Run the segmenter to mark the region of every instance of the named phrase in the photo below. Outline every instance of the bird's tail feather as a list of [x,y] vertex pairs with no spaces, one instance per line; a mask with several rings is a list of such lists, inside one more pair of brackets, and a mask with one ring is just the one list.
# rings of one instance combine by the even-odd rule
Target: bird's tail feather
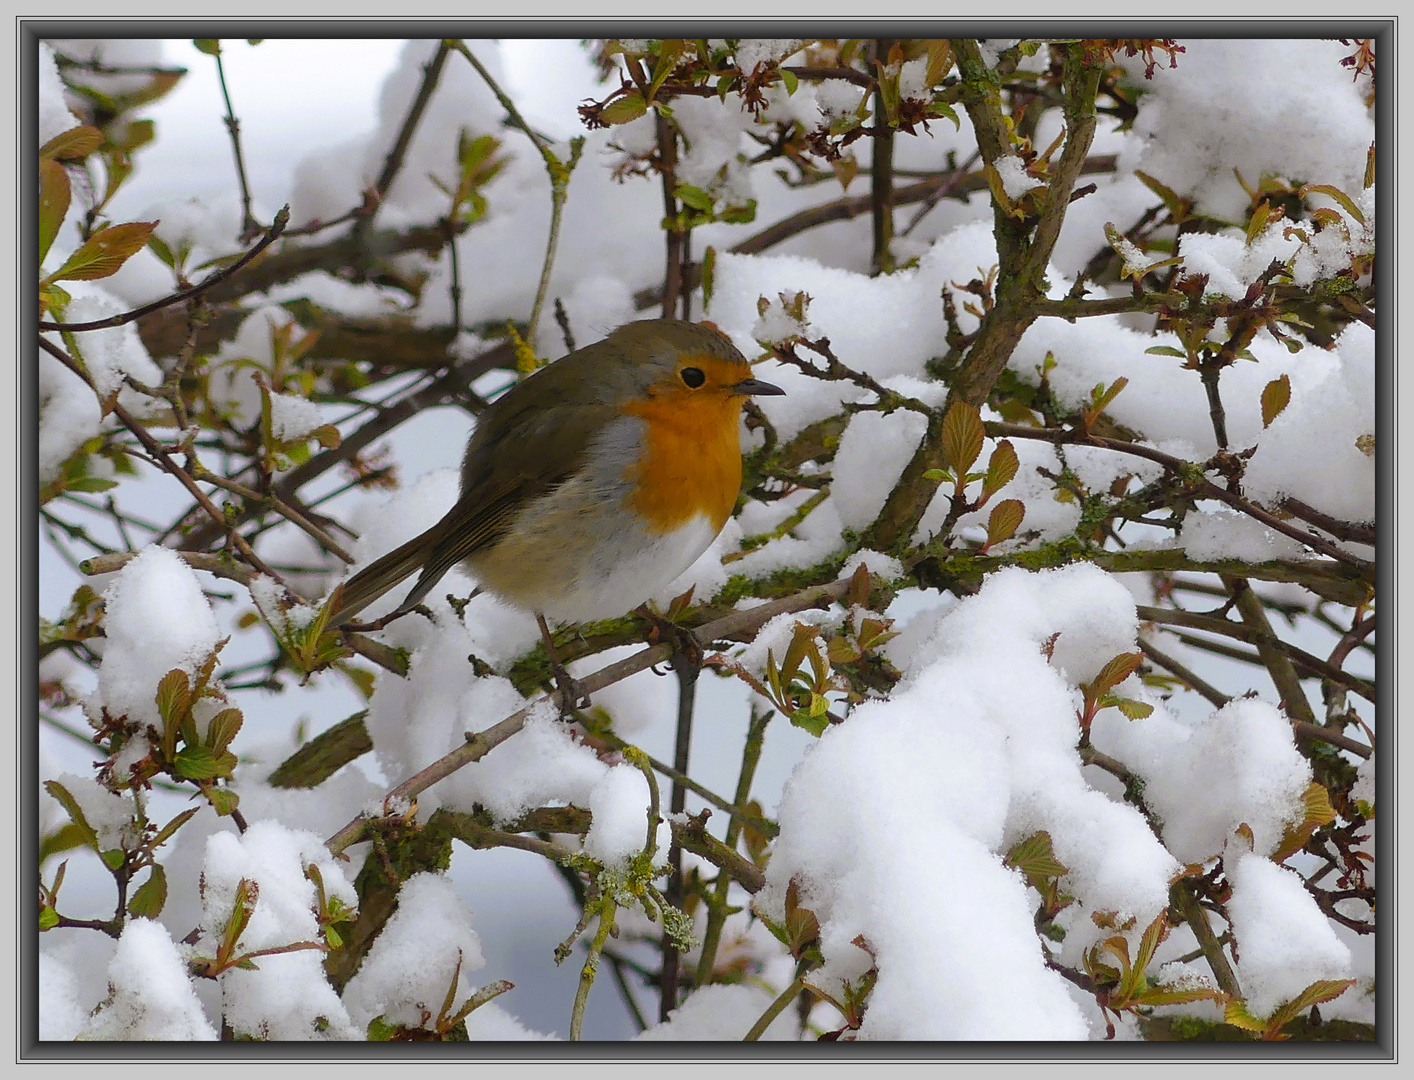
[[339,606],[330,619],[329,625],[334,628],[346,622],[423,567],[440,535],[442,523],[438,524],[380,558],[356,574],[344,586]]

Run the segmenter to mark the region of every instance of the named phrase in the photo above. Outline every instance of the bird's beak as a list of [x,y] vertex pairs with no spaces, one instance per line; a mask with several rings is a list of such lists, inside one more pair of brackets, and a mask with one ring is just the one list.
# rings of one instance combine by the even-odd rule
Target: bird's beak
[[730,389],[737,395],[746,396],[785,396],[785,391],[776,385],[753,378],[749,378],[732,385]]

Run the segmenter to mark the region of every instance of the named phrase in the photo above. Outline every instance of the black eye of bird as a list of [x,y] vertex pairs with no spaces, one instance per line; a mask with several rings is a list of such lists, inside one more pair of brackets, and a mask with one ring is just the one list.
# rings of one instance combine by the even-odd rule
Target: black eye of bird
[[683,381],[688,387],[693,389],[701,387],[705,381],[705,375],[703,371],[696,367],[687,367],[681,370],[680,375]]

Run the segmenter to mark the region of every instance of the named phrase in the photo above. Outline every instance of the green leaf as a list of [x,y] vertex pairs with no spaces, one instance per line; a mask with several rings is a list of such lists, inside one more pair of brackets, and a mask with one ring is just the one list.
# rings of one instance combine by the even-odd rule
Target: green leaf
[[1251,1014],[1242,999],[1232,999],[1227,1004],[1224,1011],[1224,1022],[1245,1030],[1259,1032],[1264,1031],[1266,1027],[1265,1023]]
[[1270,203],[1264,200],[1252,214],[1246,229],[1246,243],[1249,247],[1264,231],[1272,217],[1273,209]]
[[1356,983],[1355,979],[1321,980],[1314,982],[1295,998],[1279,1007],[1269,1020],[1267,1027],[1268,1033],[1273,1033],[1312,1006],[1330,1001],[1339,996]]
[[[39,850],[39,860],[41,864],[51,856],[87,844],[84,829],[71,821],[60,827],[57,831],[41,838]],[[1363,815],[1368,818],[1374,817],[1372,812]]]
[[1303,795],[1304,812],[1302,821],[1287,828],[1281,844],[1271,857],[1276,862],[1282,862],[1301,849],[1317,829],[1334,821],[1337,815],[1331,803],[1328,790],[1318,782],[1312,781]]
[[807,654],[807,649],[818,630],[811,624],[801,622],[794,623],[792,638],[780,668],[782,681],[788,682],[794,678]]
[[935,100],[927,108],[928,115],[943,117],[954,123],[956,129],[960,130],[960,118],[952,106],[945,101]]
[[92,126],[83,125],[61,132],[39,149],[39,157],[43,160],[80,160],[98,149],[103,144],[104,136],[100,130]]
[[1101,389],[1097,387],[1097,392],[1094,394],[1090,411],[1096,418],[1109,405],[1128,384],[1128,378],[1120,375],[1108,388]]
[[79,830],[84,844],[96,851],[98,850],[98,840],[96,832],[87,821],[76,800],[59,782],[52,780],[44,781],[44,789],[63,806],[75,828]]
[[1172,356],[1187,360],[1187,353],[1180,349],[1167,345],[1157,345],[1146,349],[1145,354]]
[[847,664],[858,660],[862,654],[856,646],[843,637],[838,636],[830,639],[827,645],[828,658],[832,664]]
[[53,159],[41,159],[39,164],[38,245],[38,264],[42,264],[47,255],[68,211],[71,198],[71,186],[65,168]]
[[208,723],[205,744],[216,751],[224,751],[240,730],[243,720],[241,710],[234,708],[226,708],[215,715]]
[[705,213],[711,213],[714,206],[714,200],[709,194],[700,188],[683,183],[679,183],[674,190],[674,195],[687,206]]
[[155,234],[149,238],[148,245],[155,255],[168,267],[175,269],[178,264],[178,257],[171,249],[169,245]]
[[1261,408],[1264,429],[1270,426],[1272,422],[1286,407],[1290,401],[1291,387],[1289,376],[1284,374],[1266,384],[1261,395]]
[[81,492],[96,493],[110,490],[118,486],[118,482],[110,479],[95,477],[82,477],[65,483],[64,490]]
[[792,72],[786,69],[782,68],[779,73],[788,95],[793,96],[797,89],[799,81],[797,76]]
[[1014,844],[1004,859],[1005,865],[1016,868],[1024,874],[1033,885],[1047,878],[1058,877],[1068,873],[1068,868],[1057,859],[1053,853],[1052,840],[1048,832],[1042,830]]
[[985,435],[985,431],[977,407],[962,401],[956,401],[944,418],[941,431],[942,445],[947,461],[957,474],[965,474],[980,455]]
[[1089,686],[1098,695],[1112,689],[1130,676],[1143,661],[1143,652],[1122,653],[1108,662]]
[[100,858],[110,869],[117,870],[122,867],[126,859],[126,853],[120,848],[114,848],[100,852]]
[[190,712],[192,702],[189,678],[186,672],[178,667],[165,674],[159,684],[155,700],[164,725],[163,746],[165,755],[170,758],[175,751],[176,738],[182,722]]
[[39,913],[38,924],[38,928],[41,933],[55,927],[59,924],[59,916],[57,912],[53,907],[42,907]]
[[1153,707],[1147,703],[1127,698],[1116,698],[1111,704],[1130,720],[1142,719],[1152,715]]
[[369,1023],[366,1034],[368,1041],[391,1041],[403,1030],[400,1026],[389,1024],[381,1015],[376,1017]]
[[652,100],[663,83],[668,78],[685,49],[685,39],[664,39],[660,41],[658,56],[648,90],[648,99]]
[[1362,225],[1366,224],[1364,216],[1360,209],[1348,195],[1335,186],[1327,184],[1308,184],[1302,186],[1298,191],[1298,195],[1304,199],[1311,193],[1319,193],[1324,194],[1336,200],[1349,215]]
[[793,879],[788,885],[785,908],[785,943],[790,950],[793,956],[799,957],[804,950],[818,941],[820,929],[818,918],[812,910],[800,905],[797,882]]
[[717,215],[718,219],[726,223],[741,224],[746,224],[755,220],[757,204],[756,199],[748,199],[744,206],[727,206]]
[[161,864],[154,863],[148,878],[133,894],[128,906],[128,913],[136,917],[156,918],[161,912],[167,899],[167,883],[164,869]]
[[819,739],[831,724],[828,718],[823,712],[815,716],[809,708],[793,710],[789,715],[790,724],[805,730]]
[[206,796],[219,816],[228,816],[238,808],[239,798],[235,792],[227,788],[217,787],[212,787],[205,790]]
[[1192,202],[1188,198],[1179,196],[1172,190],[1153,177],[1136,169],[1135,176],[1151,190],[1160,197],[1173,219],[1173,224],[1180,224],[1187,219],[1192,208]]
[[193,44],[198,51],[206,55],[217,56],[221,54],[219,39],[193,39]]
[[158,222],[133,222],[108,227],[93,235],[56,271],[47,278],[44,283],[63,280],[94,280],[111,276],[134,254],[144,247]]
[[1024,518],[1025,510],[1024,504],[1020,500],[1008,499],[996,504],[988,518],[986,547],[991,547],[1012,537]]
[[1205,987],[1180,987],[1168,985],[1158,985],[1147,988],[1133,997],[1132,1004],[1148,1007],[1167,1005],[1187,1004],[1203,1000],[1213,1001],[1221,1005],[1226,1003],[1228,997],[1219,990]]
[[236,761],[235,756],[227,752],[218,752],[209,747],[197,745],[185,745],[176,755],[173,765],[173,774],[179,778],[193,780],[207,780],[230,776]]
[[1019,468],[1018,456],[1011,441],[1003,439],[998,443],[990,457],[984,480],[982,495],[984,501],[990,497],[1015,478]]
[[628,123],[644,115],[647,110],[647,102],[641,93],[632,91],[607,104],[600,114],[600,120],[605,124],[610,126]]

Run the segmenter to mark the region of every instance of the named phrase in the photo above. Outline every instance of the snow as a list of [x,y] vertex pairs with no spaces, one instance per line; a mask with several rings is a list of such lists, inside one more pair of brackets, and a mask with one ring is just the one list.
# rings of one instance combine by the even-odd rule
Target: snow
[[[1145,799],[1163,823],[1165,845],[1183,863],[1196,865],[1222,853],[1240,825],[1250,828],[1256,853],[1267,856],[1279,846],[1287,827],[1299,823],[1304,813],[1302,798],[1312,780],[1310,766],[1295,748],[1289,721],[1269,702],[1239,698],[1192,726],[1174,720],[1160,704],[1149,717],[1130,721],[1112,709],[1097,716],[1091,735],[1097,747],[1127,763],[1145,782]],[[1193,798],[1195,790],[1205,793],[1202,799]]]
[[352,1021],[365,1032],[370,1022],[379,1017],[386,1024],[412,1028],[433,1027],[426,1017],[437,1018],[455,977],[456,985],[450,1014],[457,1012],[476,988],[469,975],[484,966],[479,939],[472,925],[472,913],[461,903],[452,884],[443,875],[423,872],[409,877],[398,891],[398,905],[342,995]]
[[[315,916],[316,890],[306,868],[317,865],[327,896],[336,896],[352,909],[358,899],[340,864],[328,853],[318,835],[267,821],[254,821],[241,836],[220,831],[208,838],[202,872],[202,935],[194,947],[199,955],[212,957],[234,912],[242,881],[253,882],[258,892],[237,947],[242,954],[321,940]],[[277,1040],[331,1040],[359,1038],[358,1031],[324,973],[322,950],[304,948],[257,957],[255,969],[232,968],[219,975],[225,1019],[234,1031]]]
[[324,422],[318,405],[306,398],[290,393],[271,394],[270,402],[271,432],[274,438],[281,441],[295,441],[306,437]]
[[1269,1016],[1279,1005],[1294,998],[1316,981],[1349,978],[1352,956],[1295,873],[1251,852],[1237,858],[1229,869],[1233,897],[1227,902],[1233,930],[1242,946],[1236,971],[1249,1011],[1259,1017]]
[[[704,987],[671,1013],[667,1020],[654,1025],[635,1038],[641,1042],[676,1041],[740,1041],[750,1030],[775,996],[759,986],[740,984],[736,985],[712,985]],[[767,1041],[793,1040],[794,1014],[788,1008],[773,1021],[760,1038]]]
[[1022,159],[1014,155],[1002,155],[993,163],[1007,197],[1013,200],[1017,200],[1028,191],[1044,185],[1027,173]]
[[[88,441],[98,436],[114,422],[103,418],[99,401],[83,379],[43,349],[39,354],[39,476],[42,484],[56,479],[66,461]],[[125,383],[128,375],[151,387],[162,383],[162,373],[143,346],[133,323],[77,334],[77,351],[97,391],[105,398],[116,394],[118,402],[140,418],[150,415],[155,401]],[[72,298],[61,316],[63,322],[80,323],[104,319],[127,310],[105,288],[89,281],[63,283]],[[54,268],[63,262],[57,243],[46,262]],[[44,335],[61,348],[67,347],[57,334]],[[101,460],[90,458],[91,467]]]
[[127,922],[107,971],[112,995],[84,1025],[77,1037],[84,1040],[217,1041],[218,1033],[204,1014],[181,953],[164,928],[149,919],[137,918]]
[[1363,100],[1363,89],[1338,62],[1351,49],[1333,40],[1254,39],[1188,41],[1175,69],[1160,63],[1149,80],[1143,79],[1143,58],[1121,59],[1132,80],[1147,92],[1120,167],[1141,169],[1180,194],[1193,197],[1199,210],[1229,221],[1239,221],[1249,203],[1235,172],[1254,188],[1262,176],[1272,174],[1297,182],[1332,183],[1351,193],[1360,189],[1366,151],[1374,139],[1373,119]]
[[38,986],[39,1039],[43,1041],[71,1041],[77,1037],[88,1017],[89,1010],[80,1006],[78,979],[66,964],[49,952],[41,951],[39,955]]
[[220,636],[215,617],[194,573],[174,551],[150,545],[124,566],[104,592],[108,638],[95,695],[88,702],[89,713],[96,716],[101,708],[114,718],[127,716],[134,725],[151,725],[161,732],[163,724],[155,699],[160,681],[173,669],[185,670],[190,680],[215,649]]
[[[951,609],[906,661],[904,681],[888,702],[868,702],[826,733],[788,782],[780,809],[781,830],[757,905],[777,920],[784,918],[785,886],[800,881],[802,902],[819,917],[826,974],[860,963],[855,937],[865,937],[880,970],[862,1035],[875,1038],[1000,1039],[1084,1038],[1087,1026],[1029,932],[1033,907],[1021,878],[1000,863],[1009,846],[1043,828],[1051,834],[1057,856],[1070,870],[1063,883],[1082,911],[1124,911],[1146,925],[1167,903],[1168,879],[1178,867],[1135,811],[1087,788],[1075,748],[1074,681],[1090,679],[1114,653],[1133,646],[1133,603],[1120,585],[1090,566],[1040,573],[1009,570],[992,575],[978,594]],[[1003,994],[980,998],[966,990],[965,972],[984,962]],[[918,923],[903,908],[924,894],[949,918]],[[1085,932],[1078,917],[1066,943],[1067,954],[1082,947]],[[902,819],[916,816],[931,823],[925,831],[905,829]],[[1049,663],[1040,646],[1057,634]]]

